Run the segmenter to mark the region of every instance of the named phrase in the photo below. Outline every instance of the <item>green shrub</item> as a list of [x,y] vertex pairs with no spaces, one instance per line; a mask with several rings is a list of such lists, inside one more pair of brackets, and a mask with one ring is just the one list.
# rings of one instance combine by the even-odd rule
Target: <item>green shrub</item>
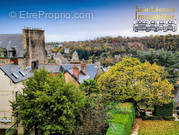
[[166,120],[171,121],[175,120],[175,117],[171,116],[143,116],[142,119],[145,120]]
[[[130,135],[130,134],[132,127],[135,117],[135,111],[133,105],[130,103],[121,103],[119,104],[113,104],[109,107],[111,108],[108,112],[107,114],[108,118],[108,122],[110,123],[109,130],[108,128],[107,134],[110,135],[109,133],[111,133],[115,134],[115,131],[112,131],[113,128],[111,127],[115,124],[116,124],[120,125],[115,127],[120,129],[116,129],[117,132],[119,130],[116,135],[120,134],[121,132],[122,134],[123,135]],[[122,125],[124,126],[121,126]]]
[[114,123],[111,123],[107,131],[106,135],[126,135],[125,128],[126,127],[122,124],[117,123],[113,122]]
[[171,102],[167,104],[164,104],[160,106],[161,105],[154,106],[154,114],[153,112],[154,116],[173,116],[174,108],[174,102],[172,99]]

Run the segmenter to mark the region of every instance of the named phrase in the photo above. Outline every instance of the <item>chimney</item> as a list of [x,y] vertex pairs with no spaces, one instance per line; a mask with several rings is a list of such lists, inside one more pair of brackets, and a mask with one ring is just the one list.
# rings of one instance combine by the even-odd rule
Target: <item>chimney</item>
[[86,65],[83,61],[81,64],[81,70],[86,76]]
[[73,74],[79,81],[79,68],[75,65],[73,65]]

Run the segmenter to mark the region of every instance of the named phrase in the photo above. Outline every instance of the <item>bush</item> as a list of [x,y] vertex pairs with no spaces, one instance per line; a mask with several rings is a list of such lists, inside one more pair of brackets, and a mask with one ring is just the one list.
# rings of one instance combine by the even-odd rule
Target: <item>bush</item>
[[110,124],[110,126],[107,131],[106,135],[126,135],[125,128],[126,127],[122,124],[116,123],[114,122]]
[[82,109],[81,107],[81,112],[78,118],[78,122],[76,126],[75,134],[78,135],[103,135],[105,134],[107,129],[108,129],[108,125],[106,122],[106,112],[102,95],[99,92],[99,90],[96,81],[92,79],[90,79],[88,80],[83,82],[79,87],[81,91],[85,92],[86,98],[85,106]]
[[143,116],[142,119],[145,120],[166,120],[171,121],[175,120],[175,117],[171,116]]
[[160,105],[154,106],[154,113],[152,113],[156,116],[173,116],[174,108],[174,101],[172,100],[171,99],[170,103],[161,105],[160,107]]
[[[118,104],[115,104],[108,106],[110,109],[107,114],[108,118],[108,120],[110,127],[108,128],[107,135],[114,134],[118,135],[118,134],[121,135],[130,135],[130,134],[135,117],[135,111],[133,105],[130,103],[122,103]],[[118,126],[116,126],[114,125],[118,124]],[[116,130],[114,130],[114,128],[115,126]],[[117,131],[117,134],[116,133]]]

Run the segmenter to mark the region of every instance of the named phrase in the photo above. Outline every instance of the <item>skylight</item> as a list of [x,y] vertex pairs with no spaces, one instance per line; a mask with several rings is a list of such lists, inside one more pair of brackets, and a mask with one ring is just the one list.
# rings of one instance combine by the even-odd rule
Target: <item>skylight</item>
[[20,78],[14,73],[11,74],[17,79]]
[[24,78],[25,74],[23,71],[19,71],[19,72]]

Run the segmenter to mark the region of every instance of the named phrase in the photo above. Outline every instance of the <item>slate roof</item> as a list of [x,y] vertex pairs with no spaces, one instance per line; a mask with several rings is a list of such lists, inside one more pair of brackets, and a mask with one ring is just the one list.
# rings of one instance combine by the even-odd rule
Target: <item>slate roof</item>
[[87,64],[86,71],[87,74],[85,76],[84,73],[81,72],[81,64],[65,64],[61,65],[45,64],[39,64],[38,69],[42,68],[44,67],[48,72],[57,73],[58,73],[61,69],[63,73],[68,72],[74,77],[73,74],[73,65],[79,66],[78,67],[80,72],[79,73],[79,80],[76,80],[80,83],[81,83],[85,80],[87,80],[91,78],[94,79],[96,75],[98,69],[97,66],[96,66],[93,64]]
[[81,72],[81,65],[79,64],[63,64],[65,65],[61,65],[62,71],[65,72],[69,72],[72,76],[73,74],[73,65],[74,65],[78,66],[80,73],[79,74],[79,78],[78,82],[81,83],[85,80],[87,80],[91,78],[94,79],[98,70],[98,67],[96,65],[92,64],[87,64],[86,67],[86,75],[83,75],[85,74]]
[[39,69],[44,67],[48,72],[57,73],[60,71],[60,66],[59,65],[47,64],[39,64],[38,67]]
[[[8,65],[4,65],[0,66],[0,69],[15,83],[17,83],[27,79],[28,78],[34,74],[31,72],[25,71],[20,68],[20,66],[13,64],[6,64]],[[23,74],[25,75],[22,75]]]
[[[86,76],[81,70],[81,65],[79,64],[69,64],[61,65],[45,64],[39,64],[38,69],[39,67],[39,69],[44,67],[48,72],[58,73],[61,69],[65,74],[65,72],[69,72],[74,78],[73,73],[73,65],[79,66],[78,67],[80,72],[79,73],[79,80],[76,80],[80,83],[81,83],[85,80],[87,80],[91,78],[94,79],[98,70],[97,66],[96,66],[93,64],[87,64],[86,71]],[[32,70],[25,70],[25,71],[21,69],[21,67],[15,64],[6,64],[8,65],[4,65],[0,66],[0,69],[15,83],[17,83],[27,79],[32,76],[33,76],[33,74]],[[25,74],[23,76],[22,72],[23,73]],[[21,71],[22,73],[20,73]]]
[[15,48],[16,52],[16,57],[24,57],[25,52],[24,50],[24,46],[23,35],[21,34],[0,34],[0,47],[3,48],[4,48],[8,51],[13,49],[11,48]]

